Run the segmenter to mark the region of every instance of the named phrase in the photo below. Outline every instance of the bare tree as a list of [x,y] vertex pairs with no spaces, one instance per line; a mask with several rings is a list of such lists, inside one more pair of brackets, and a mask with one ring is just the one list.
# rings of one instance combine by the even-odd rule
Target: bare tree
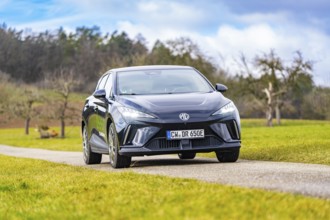
[[260,68],[264,78],[268,83],[268,88],[264,88],[262,91],[265,93],[267,100],[267,109],[266,113],[267,123],[268,126],[272,126],[272,119],[273,109],[275,105],[277,124],[280,124],[280,105],[283,103],[281,99],[281,95],[286,92],[286,88],[281,81],[280,76],[284,76],[283,70],[284,72],[283,61],[275,53],[272,49],[269,54],[264,53],[263,56],[255,56],[255,63],[256,67]]
[[15,95],[12,99],[10,103],[9,107],[12,113],[17,117],[19,117],[25,120],[25,134],[28,135],[29,133],[30,122],[33,116],[34,117],[37,113],[35,107],[36,103],[41,101],[41,96],[39,90],[35,87],[24,85],[22,89],[17,90]]
[[52,106],[56,108],[53,112],[52,118],[60,120],[60,129],[61,127],[60,137],[63,138],[65,137],[65,121],[71,117],[75,117],[67,113],[71,112],[75,109],[69,106],[69,97],[72,92],[74,88],[80,84],[80,80],[76,77],[72,68],[63,68],[61,67],[51,74],[48,79],[46,79],[47,83],[59,96],[57,100],[49,100],[53,103]]
[[[244,54],[240,54],[240,60],[236,61],[238,66],[240,66],[241,70],[240,74],[240,78],[242,94],[246,96],[251,96],[253,105],[256,108],[262,109],[266,116],[266,123],[268,126],[272,126],[273,112],[274,105],[273,100],[273,95],[274,91],[272,83],[268,83],[268,87],[265,88],[261,82],[263,79],[255,77],[256,73],[250,68],[249,63],[247,59]],[[266,99],[266,101],[263,100]]]
[[[273,113],[275,113],[277,124],[281,124],[281,108],[285,105],[289,105],[296,97],[302,97],[305,91],[310,91],[313,85],[311,73],[312,69],[312,61],[304,61],[300,52],[296,52],[296,55],[290,65],[285,65],[281,58],[275,54],[276,53],[272,50],[267,54],[265,53],[261,56],[256,56],[254,59],[254,68],[253,72],[249,67],[248,63],[244,55],[241,55],[240,64],[244,68],[240,74],[241,76],[241,81],[245,82],[242,87],[246,91],[255,97],[256,103],[260,103],[260,100],[265,100],[263,105],[261,105],[265,112],[268,126],[272,126]],[[256,72],[258,69],[261,73],[261,77],[256,77]]]

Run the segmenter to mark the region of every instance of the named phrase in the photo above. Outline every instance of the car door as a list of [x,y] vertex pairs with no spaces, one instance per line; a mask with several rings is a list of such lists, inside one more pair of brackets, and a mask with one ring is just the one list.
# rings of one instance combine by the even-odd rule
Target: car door
[[[107,152],[106,135],[104,132],[104,124],[107,122],[104,122],[104,118],[106,113],[107,106],[105,105],[107,104],[104,98],[98,98],[92,95],[89,99],[88,103],[88,107],[90,111],[88,122],[88,128],[89,132],[91,135],[90,139],[90,143],[92,146],[92,151],[94,152],[103,153]],[[105,88],[106,83],[108,79],[109,74],[104,74],[99,81],[95,91],[94,94],[98,91]]]
[[103,140],[105,144],[107,149],[108,149],[107,142],[106,143],[107,137],[107,113],[112,106],[112,101],[109,99],[112,94],[112,88],[113,78],[113,74],[109,73],[108,75],[109,75],[107,79],[103,88],[100,89],[104,89],[106,93],[106,97],[107,98],[96,101],[95,103],[97,106],[97,111],[99,123],[98,130],[102,140]]

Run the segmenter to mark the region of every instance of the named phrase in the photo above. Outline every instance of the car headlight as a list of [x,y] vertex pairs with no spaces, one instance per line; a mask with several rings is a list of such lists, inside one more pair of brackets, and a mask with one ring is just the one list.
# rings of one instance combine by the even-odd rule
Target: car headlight
[[130,108],[124,107],[118,107],[119,112],[122,114],[124,118],[155,118],[154,116],[138,111]]
[[227,104],[211,115],[217,115],[224,114],[228,113],[233,112],[236,110],[236,107],[233,102],[231,102]]

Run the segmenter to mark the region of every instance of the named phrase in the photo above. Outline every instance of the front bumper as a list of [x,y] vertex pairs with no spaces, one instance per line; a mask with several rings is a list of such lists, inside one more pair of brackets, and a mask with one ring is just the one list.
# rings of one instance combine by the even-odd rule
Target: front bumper
[[[185,123],[139,123],[129,124],[123,131],[121,137],[119,154],[127,156],[135,156],[152,155],[167,154],[187,152],[195,152],[197,153],[202,152],[223,151],[240,148],[241,144],[240,137],[240,126],[235,118],[227,118],[223,120],[216,119],[208,121]],[[204,129],[205,133],[205,137],[202,139],[174,140],[166,140],[166,131],[171,130],[190,130],[192,129]]]
[[[181,144],[180,142],[182,141],[171,141],[174,142],[179,142],[180,143],[169,144],[165,144],[163,143],[168,142],[170,141],[159,139],[154,139],[152,142],[145,147],[127,147],[123,146],[120,150],[119,153],[120,155],[131,156],[157,155],[164,154],[172,154],[186,152],[193,152],[197,153],[217,151],[225,151],[235,149],[239,149],[241,145],[240,141],[229,143],[223,143],[219,145],[210,145],[204,146],[189,144]],[[156,144],[155,145],[156,140],[157,141],[163,144]],[[191,143],[195,142],[190,140],[190,144]],[[163,146],[167,146],[165,147],[161,147]],[[168,146],[172,146],[171,147],[167,147]]]

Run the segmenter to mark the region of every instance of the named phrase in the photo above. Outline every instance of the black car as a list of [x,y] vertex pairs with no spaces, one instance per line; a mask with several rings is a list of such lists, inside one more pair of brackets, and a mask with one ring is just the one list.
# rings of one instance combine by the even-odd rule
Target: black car
[[137,156],[167,154],[178,154],[180,159],[193,159],[198,152],[216,152],[217,157],[220,162],[234,162],[238,159],[241,144],[240,137],[240,119],[238,111],[233,102],[221,94],[226,91],[227,87],[221,84],[216,84],[214,88],[209,81],[196,69],[186,66],[139,66],[108,70],[100,79],[92,96],[87,98],[82,112],[82,127],[84,160],[86,164],[96,164],[101,162],[102,154],[109,154],[111,166],[115,168],[121,168],[130,166],[132,156]]

